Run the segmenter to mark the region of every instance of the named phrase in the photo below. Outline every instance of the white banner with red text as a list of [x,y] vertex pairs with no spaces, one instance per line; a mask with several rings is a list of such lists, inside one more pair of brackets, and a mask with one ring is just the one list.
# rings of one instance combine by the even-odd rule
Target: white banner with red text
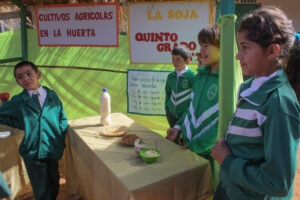
[[118,4],[114,3],[96,3],[94,4],[73,4],[57,5],[37,6],[36,11],[38,31],[39,46],[88,46],[111,47],[119,47],[118,34]]
[[171,63],[171,51],[178,45],[186,45],[191,50],[192,56],[192,63],[197,63],[200,48],[198,44],[197,35],[201,29],[209,25],[211,9],[211,2],[208,0],[202,1],[174,2],[162,3],[164,2],[152,3],[134,3],[129,5],[129,23],[130,45],[130,57],[131,63]]

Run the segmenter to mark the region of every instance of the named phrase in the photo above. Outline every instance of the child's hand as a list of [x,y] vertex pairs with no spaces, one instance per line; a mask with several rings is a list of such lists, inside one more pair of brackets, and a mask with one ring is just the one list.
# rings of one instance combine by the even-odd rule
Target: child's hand
[[166,139],[173,141],[175,141],[175,140],[179,134],[180,132],[180,130],[175,128],[171,128],[167,130],[167,134]]
[[211,155],[221,166],[224,160],[227,156],[232,154],[230,150],[226,144],[225,143],[224,139],[220,140],[219,140],[215,142],[214,147],[212,147],[212,151]]
[[188,149],[188,145],[183,145],[185,146],[181,146],[181,149]]

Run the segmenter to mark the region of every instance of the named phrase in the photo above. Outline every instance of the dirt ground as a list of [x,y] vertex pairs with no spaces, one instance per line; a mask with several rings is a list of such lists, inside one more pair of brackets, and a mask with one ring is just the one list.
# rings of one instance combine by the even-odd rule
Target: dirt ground
[[298,148],[298,150],[297,163],[298,163],[296,175],[294,183],[294,195],[292,199],[293,200],[300,200],[300,163],[299,165],[300,157],[300,148]]
[[[299,165],[298,163],[295,181],[294,182],[294,195],[292,199],[293,200],[300,200],[300,163]],[[66,183],[64,178],[61,178],[60,181],[60,185],[61,185],[59,194],[57,200],[79,200],[76,198],[74,199],[73,197],[69,196],[66,192]],[[27,194],[23,195],[24,196],[16,199],[17,200],[34,200],[33,194],[30,190]],[[300,147],[298,150],[298,161],[299,164],[300,159]]]

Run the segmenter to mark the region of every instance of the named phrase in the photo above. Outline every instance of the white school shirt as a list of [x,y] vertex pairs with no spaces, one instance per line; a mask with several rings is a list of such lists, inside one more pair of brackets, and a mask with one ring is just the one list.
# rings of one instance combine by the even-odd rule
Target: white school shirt
[[47,94],[47,90],[41,86],[38,89],[34,90],[27,90],[28,93],[31,98],[32,98],[32,94],[35,94],[35,92],[38,96],[39,101],[41,106],[41,108],[43,108]]
[[188,71],[188,66],[187,66],[182,70],[180,71],[176,70],[177,77],[179,77],[184,73]]
[[258,90],[263,84],[264,83],[276,75],[280,70],[280,69],[267,76],[259,77],[260,78],[255,78],[252,82],[250,87],[242,92],[241,95],[241,97],[245,97],[250,95],[254,92]]

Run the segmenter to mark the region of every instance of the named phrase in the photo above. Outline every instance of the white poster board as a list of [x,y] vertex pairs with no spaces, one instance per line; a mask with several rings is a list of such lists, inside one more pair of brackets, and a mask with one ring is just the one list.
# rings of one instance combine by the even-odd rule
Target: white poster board
[[42,46],[88,46],[111,47],[119,47],[118,32],[118,3],[109,3],[105,4],[97,3],[95,4],[75,4],[57,5],[37,6],[36,9],[39,45]]
[[131,63],[171,63],[171,51],[176,45],[183,44],[188,46],[193,54],[192,63],[196,63],[200,49],[198,42],[197,35],[201,29],[209,25],[210,11],[210,0],[205,1],[173,2],[161,3],[163,2],[155,3],[134,3],[129,5],[129,25],[130,47],[130,57]]
[[149,115],[165,115],[165,86],[168,74],[172,72],[168,71],[162,71],[140,70],[128,70],[127,75],[127,112],[130,113]]

